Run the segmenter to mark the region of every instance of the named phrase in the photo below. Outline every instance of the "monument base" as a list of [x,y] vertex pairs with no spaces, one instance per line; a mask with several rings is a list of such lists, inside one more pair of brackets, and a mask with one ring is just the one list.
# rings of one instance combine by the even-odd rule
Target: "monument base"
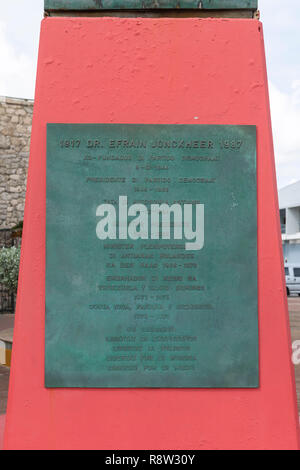
[[[22,254],[5,441],[5,449],[299,449],[299,434],[294,375],[291,359],[291,346],[281,249],[281,242],[262,25],[256,20],[223,19],[69,18],[50,18],[44,20],[42,24],[23,237]],[[260,389],[208,389],[105,389],[46,389],[44,385],[45,283],[46,123],[224,124],[257,126],[258,145],[257,172],[258,194],[258,266],[260,357]]]

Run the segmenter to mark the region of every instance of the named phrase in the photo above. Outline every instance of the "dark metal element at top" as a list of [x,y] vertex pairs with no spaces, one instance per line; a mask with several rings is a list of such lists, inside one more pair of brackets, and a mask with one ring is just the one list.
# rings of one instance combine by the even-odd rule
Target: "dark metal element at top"
[[196,10],[201,12],[210,11],[213,16],[213,10],[217,12],[221,10],[225,12],[237,10],[243,12],[247,11],[252,13],[257,10],[258,4],[258,0],[45,0],[45,11],[49,13],[60,13],[65,12],[70,15],[70,11],[74,12],[86,12],[90,13],[95,12],[111,11],[134,10],[138,11],[173,10],[179,11],[182,10]]

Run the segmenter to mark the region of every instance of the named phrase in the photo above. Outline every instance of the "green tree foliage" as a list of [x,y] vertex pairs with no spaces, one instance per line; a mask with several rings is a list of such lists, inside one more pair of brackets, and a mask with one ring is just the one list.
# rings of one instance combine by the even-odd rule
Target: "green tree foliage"
[[17,293],[18,280],[20,259],[20,248],[14,247],[9,248],[4,248],[0,249],[0,283],[8,289],[12,293]]

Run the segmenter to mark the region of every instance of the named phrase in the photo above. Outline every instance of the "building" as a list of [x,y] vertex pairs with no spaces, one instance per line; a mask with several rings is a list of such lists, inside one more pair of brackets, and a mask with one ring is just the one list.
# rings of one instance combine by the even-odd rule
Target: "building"
[[289,263],[296,263],[300,262],[300,181],[289,185],[279,190],[279,199],[280,219],[282,236],[284,260]]
[[10,229],[18,223],[23,220],[29,151],[33,108],[33,100],[28,100],[4,97],[0,97],[0,229]]

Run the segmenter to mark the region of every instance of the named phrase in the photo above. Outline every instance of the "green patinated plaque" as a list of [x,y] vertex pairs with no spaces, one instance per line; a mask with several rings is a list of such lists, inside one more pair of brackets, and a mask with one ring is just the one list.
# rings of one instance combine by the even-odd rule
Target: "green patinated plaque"
[[258,388],[257,248],[256,161],[256,126],[81,124],[47,124],[47,217],[46,240],[46,387],[136,388],[143,387],[182,388]]
[[139,9],[143,10],[156,9],[183,9],[228,10],[238,9],[257,10],[257,0],[182,0],[45,0],[45,11],[70,10],[114,10]]

